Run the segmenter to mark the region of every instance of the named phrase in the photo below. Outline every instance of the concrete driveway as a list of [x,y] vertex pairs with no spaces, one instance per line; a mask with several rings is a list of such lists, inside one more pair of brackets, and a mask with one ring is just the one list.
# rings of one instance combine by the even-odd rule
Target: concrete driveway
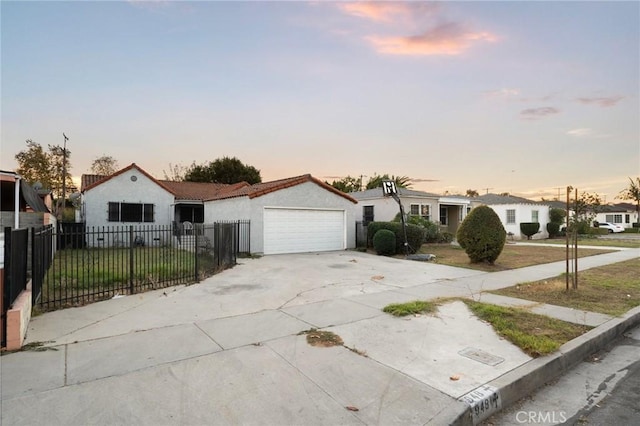
[[[460,301],[441,306],[437,315],[398,319],[380,311],[388,303],[448,296],[477,296],[483,290],[555,275],[564,268],[563,262],[501,273],[488,273],[406,260],[381,257],[355,252],[271,256],[241,260],[237,266],[195,285],[175,287],[44,314],[31,320],[27,342],[44,342],[49,351],[13,353],[2,357],[2,424],[192,424],[449,424],[467,408],[458,398],[531,360],[526,354],[497,336],[489,325],[477,320]],[[319,327],[334,332],[344,340],[344,346],[326,347],[310,346],[301,331]],[[589,263],[608,263],[631,254],[612,253]]]

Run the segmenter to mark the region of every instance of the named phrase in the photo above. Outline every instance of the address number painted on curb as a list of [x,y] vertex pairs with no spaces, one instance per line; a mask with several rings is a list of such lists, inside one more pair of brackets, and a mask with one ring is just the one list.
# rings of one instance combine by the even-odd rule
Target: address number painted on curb
[[477,424],[491,415],[501,410],[501,400],[499,390],[495,387],[488,385],[484,385],[468,393],[459,398],[460,401],[464,402],[470,406],[473,418],[473,423]]

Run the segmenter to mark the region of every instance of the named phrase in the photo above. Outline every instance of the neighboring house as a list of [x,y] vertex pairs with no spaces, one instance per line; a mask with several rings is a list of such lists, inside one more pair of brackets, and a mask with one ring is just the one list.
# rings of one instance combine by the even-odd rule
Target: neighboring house
[[351,249],[355,246],[355,230],[352,206],[356,200],[311,176],[307,175],[252,185],[244,182],[231,185],[221,184],[165,181],[154,178],[134,163],[110,176],[93,178],[89,175],[83,176],[82,195],[82,219],[86,226],[141,225],[147,224],[168,225],[175,223],[211,223],[224,220],[251,220],[250,236],[251,252],[269,254]]
[[[462,196],[446,196],[419,191],[402,188],[398,188],[398,195],[406,214],[420,216],[432,222],[439,224],[443,230],[455,234],[460,224],[472,207],[472,202],[469,198]],[[373,221],[392,221],[399,212],[399,205],[393,198],[383,195],[381,187],[363,191],[348,193],[358,201],[356,217],[366,223]]]
[[25,228],[29,228],[56,223],[55,218],[43,200],[46,194],[40,196],[37,191],[24,181],[21,176],[16,173],[9,171],[0,171],[0,233],[2,236],[0,240],[0,263],[4,262],[4,228],[7,227],[14,229]]
[[533,239],[543,239],[548,238],[548,233],[545,227],[549,221],[549,213],[550,205],[546,202],[537,202],[525,198],[512,196],[505,196],[494,194],[485,194],[474,199],[475,201],[488,206],[494,210],[499,217],[507,233],[516,239],[527,238],[520,232],[520,223],[527,222],[535,222],[540,223],[540,232],[531,237]]
[[620,204],[606,205],[599,207],[603,211],[598,212],[594,220],[600,222],[607,222],[620,225],[626,228],[632,228],[634,223],[638,222],[638,214],[636,205],[629,203],[618,203]]

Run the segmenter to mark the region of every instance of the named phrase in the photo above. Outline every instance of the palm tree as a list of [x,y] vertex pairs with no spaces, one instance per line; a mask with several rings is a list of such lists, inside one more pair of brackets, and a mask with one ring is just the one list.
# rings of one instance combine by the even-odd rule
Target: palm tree
[[635,181],[629,176],[630,183],[628,187],[619,193],[619,195],[615,198],[626,200],[632,200],[636,202],[637,219],[640,224],[640,177],[637,177]]
[[397,188],[410,188],[412,184],[411,178],[404,176],[398,176],[385,174],[383,175],[374,174],[374,176],[370,178],[366,185],[366,189],[374,189],[382,186],[382,182],[389,180],[395,182]]

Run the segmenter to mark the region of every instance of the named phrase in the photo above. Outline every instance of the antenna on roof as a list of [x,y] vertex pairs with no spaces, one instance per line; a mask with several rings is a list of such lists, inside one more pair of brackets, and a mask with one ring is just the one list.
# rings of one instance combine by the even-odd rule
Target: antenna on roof
[[487,192],[491,189],[495,189],[493,188],[483,188],[481,189],[485,189],[486,193],[487,194],[489,193]]

